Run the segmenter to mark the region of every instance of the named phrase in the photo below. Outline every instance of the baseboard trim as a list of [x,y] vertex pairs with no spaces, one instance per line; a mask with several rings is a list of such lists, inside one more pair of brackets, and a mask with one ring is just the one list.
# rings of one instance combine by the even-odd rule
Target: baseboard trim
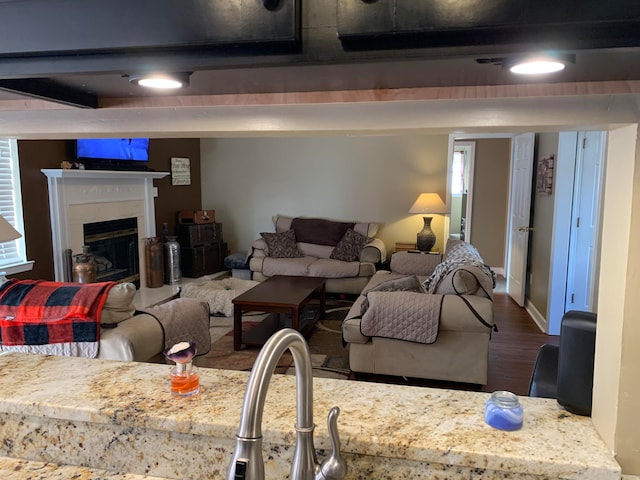
[[505,276],[505,271],[504,267],[490,267],[495,273],[496,275]]
[[543,333],[547,334],[548,323],[546,319],[536,308],[528,299],[525,300],[525,304],[524,308],[534,321],[541,331]]

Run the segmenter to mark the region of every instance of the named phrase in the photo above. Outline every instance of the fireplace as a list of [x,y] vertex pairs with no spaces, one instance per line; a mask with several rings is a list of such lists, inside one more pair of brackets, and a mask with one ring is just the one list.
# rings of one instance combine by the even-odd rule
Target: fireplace
[[[167,176],[169,172],[148,172],[46,169],[42,172],[47,176],[48,182],[55,279],[57,281],[64,281],[66,264],[64,255],[65,249],[71,249],[74,255],[82,252],[82,246],[87,244],[85,226],[113,221],[118,235],[118,251],[122,248],[131,249],[133,262],[137,264],[137,274],[140,285],[145,285],[145,273],[144,255],[140,255],[144,248],[144,238],[156,236],[154,197],[157,193],[152,180]],[[124,269],[120,259],[114,260],[108,246],[102,245],[100,226],[95,233],[90,226],[89,243],[94,254],[98,248],[106,253],[104,257],[120,270]],[[122,233],[135,228],[137,237],[133,239]],[[128,275],[115,281],[123,281]]]
[[139,288],[140,284],[137,219],[132,217],[123,219],[103,221],[83,225],[84,237],[84,244],[89,247],[91,253],[94,257],[97,267],[96,279],[99,283],[105,281],[128,282],[134,283]]

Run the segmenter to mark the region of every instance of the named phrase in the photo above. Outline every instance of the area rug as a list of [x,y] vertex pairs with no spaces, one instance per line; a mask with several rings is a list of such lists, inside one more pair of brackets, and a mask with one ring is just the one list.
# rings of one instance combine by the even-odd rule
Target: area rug
[[[341,328],[342,322],[352,304],[350,300],[328,298],[324,317],[317,321],[307,337],[307,341],[311,354],[314,377],[346,379],[351,375],[348,359],[348,350],[343,346]],[[251,371],[261,347],[244,346],[238,351],[233,351],[233,318],[211,316],[211,328],[212,342],[211,349],[207,355],[198,358],[197,364],[202,367],[234,370]],[[268,315],[260,312],[255,312],[243,315],[243,333],[247,332],[263,320]],[[295,373],[292,355],[287,351],[281,358],[276,369],[276,373]]]

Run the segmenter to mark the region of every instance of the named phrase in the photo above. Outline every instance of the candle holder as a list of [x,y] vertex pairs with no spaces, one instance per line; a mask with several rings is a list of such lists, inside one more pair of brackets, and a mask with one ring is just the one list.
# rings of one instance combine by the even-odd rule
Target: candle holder
[[171,394],[175,396],[192,396],[198,394],[200,390],[197,368],[192,364],[192,360],[196,353],[196,344],[192,341],[178,343],[163,352],[166,358],[176,363],[176,366],[171,369],[170,374],[170,382]]

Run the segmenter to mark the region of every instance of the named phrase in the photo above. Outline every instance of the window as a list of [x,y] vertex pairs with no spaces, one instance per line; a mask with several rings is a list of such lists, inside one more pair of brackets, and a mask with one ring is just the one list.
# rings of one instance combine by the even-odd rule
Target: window
[[465,150],[455,150],[453,154],[451,183],[451,194],[455,196],[459,196],[464,193],[465,175],[464,167],[465,163]]
[[[19,233],[24,233],[23,216],[22,208],[17,143],[16,139],[8,139],[0,138],[0,213]],[[0,270],[9,273],[17,273],[23,271],[30,270],[33,262],[27,262],[24,237],[15,240],[0,243]]]

